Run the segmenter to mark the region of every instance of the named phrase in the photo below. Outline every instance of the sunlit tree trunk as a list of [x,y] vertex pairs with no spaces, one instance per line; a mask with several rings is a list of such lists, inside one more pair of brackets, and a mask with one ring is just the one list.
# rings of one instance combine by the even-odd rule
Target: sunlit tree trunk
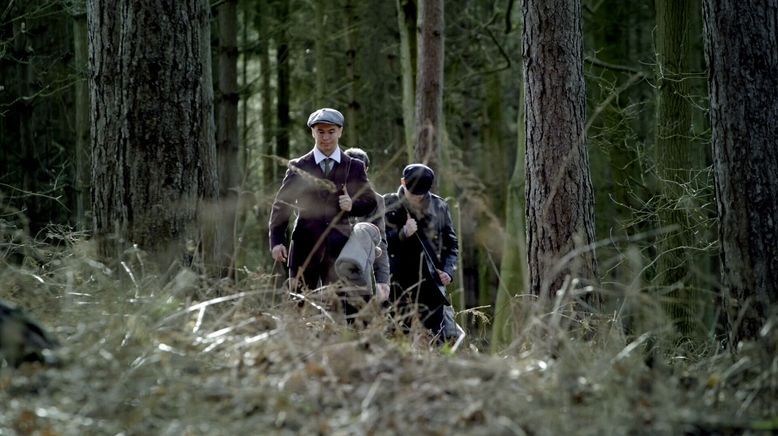
[[437,171],[440,160],[440,146],[442,123],[442,107],[444,52],[444,0],[419,0],[419,15],[418,56],[415,115],[416,155],[416,161],[425,163]]
[[709,80],[713,153],[719,222],[721,276],[725,303],[728,307],[730,333],[733,341],[756,338],[769,314],[774,314],[778,296],[778,150],[778,22],[778,0],[765,0],[758,2],[745,2],[730,0],[704,0],[704,21]]
[[[215,158],[208,2],[204,0],[179,1],[174,8],[165,8],[150,0],[90,0],[87,7],[89,27],[92,167],[94,232],[101,258],[119,259],[125,248],[133,244],[148,252],[164,267],[176,260],[190,261],[201,238],[198,213],[203,199],[211,200],[217,196],[218,183]],[[213,240],[204,243],[203,252],[211,254]]]
[[593,250],[583,248],[594,241],[594,203],[584,129],[585,105],[580,1],[555,0],[551,1],[525,0],[523,5],[524,23],[524,71],[526,83],[526,185],[529,279],[531,293],[545,298],[560,288],[568,275],[589,280],[595,278],[596,264]]

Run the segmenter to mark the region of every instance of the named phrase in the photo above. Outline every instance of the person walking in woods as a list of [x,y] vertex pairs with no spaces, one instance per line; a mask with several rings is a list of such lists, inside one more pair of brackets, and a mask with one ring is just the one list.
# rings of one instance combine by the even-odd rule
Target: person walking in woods
[[[383,197],[379,194],[373,191],[376,201],[376,208],[365,216],[357,219],[358,221],[374,223],[379,229],[381,234],[381,241],[379,245],[381,252],[375,259],[373,266],[373,271],[375,282],[375,296],[379,302],[385,301],[388,297],[390,288],[389,283],[389,265],[387,245],[385,229],[385,210]],[[369,157],[365,151],[359,148],[353,147],[346,150],[345,154],[354,159],[362,161],[365,167],[365,172],[369,171],[370,162]]]
[[[287,262],[289,268],[290,290],[297,291],[304,288],[313,289],[321,285],[330,284],[337,280],[333,264],[348,239],[351,229],[349,218],[367,215],[376,208],[376,201],[369,184],[363,163],[342,153],[339,146],[339,140],[343,132],[344,118],[340,111],[329,108],[322,108],[310,114],[307,123],[315,142],[314,148],[306,154],[290,161],[285,175],[272,206],[269,222],[269,235],[272,258],[277,262]],[[293,210],[297,217],[291,236],[291,244],[287,239],[287,229]]]
[[400,186],[397,192],[384,195],[386,211],[386,232],[392,281],[391,296],[403,313],[407,313],[409,309],[417,309],[415,314],[422,321],[423,325],[439,338],[445,341],[457,338],[460,333],[453,319],[453,312],[445,288],[452,281],[458,258],[458,242],[447,203],[444,199],[430,192],[435,176],[433,170],[424,164],[410,164],[404,168]]

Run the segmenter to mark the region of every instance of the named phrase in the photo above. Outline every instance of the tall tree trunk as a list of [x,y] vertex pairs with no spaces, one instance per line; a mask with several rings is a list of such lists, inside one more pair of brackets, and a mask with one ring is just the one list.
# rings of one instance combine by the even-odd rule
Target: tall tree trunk
[[664,201],[660,202],[659,218],[661,226],[678,226],[658,240],[657,281],[663,289],[670,289],[665,298],[665,306],[679,331],[683,335],[688,335],[701,326],[701,311],[697,306],[698,297],[692,274],[694,259],[698,256],[692,251],[695,230],[689,220],[689,201],[684,201],[685,189],[689,189],[693,171],[702,167],[701,163],[692,161],[692,156],[697,156],[691,130],[692,110],[688,77],[690,73],[689,61],[692,36],[688,27],[694,13],[702,10],[695,1],[656,0],[657,75],[656,162],[659,188]]
[[585,107],[580,1],[553,0],[549,1],[525,0],[523,4],[524,24],[524,72],[526,83],[526,185],[529,279],[531,292],[544,298],[561,287],[567,275],[588,279],[595,279],[596,263],[593,251],[583,248],[594,241],[594,203],[584,129]]
[[89,95],[87,71],[88,67],[88,40],[87,19],[85,10],[81,9],[73,18],[74,50],[74,63],[79,74],[75,84],[75,106],[74,110],[75,132],[75,175],[74,179],[75,195],[75,219],[76,227],[80,230],[85,230],[90,228],[92,224],[87,221],[86,214],[90,207],[90,174],[89,123]]
[[525,202],[523,193],[524,185],[524,148],[525,144],[524,121],[524,111],[520,109],[518,125],[519,133],[519,141],[517,145],[517,159],[508,186],[508,192],[506,204],[506,221],[502,260],[500,266],[500,279],[496,298],[491,340],[491,351],[495,352],[509,344],[513,338],[514,329],[517,325],[515,302],[515,296],[523,293],[529,288],[527,273],[527,249],[525,240],[526,230],[524,215]]
[[704,21],[710,92],[712,139],[719,223],[720,255],[724,301],[727,305],[732,341],[757,338],[768,315],[774,312],[778,299],[778,186],[778,77],[778,0],[765,0],[758,2],[743,2],[731,0],[704,0]]
[[513,339],[513,335],[517,322],[514,304],[516,295],[525,293],[528,288],[527,265],[526,229],[524,212],[526,203],[523,195],[525,176],[525,145],[526,141],[524,81],[522,71],[519,70],[517,80],[520,84],[518,101],[516,158],[507,188],[507,194],[505,204],[505,236],[503,240],[503,255],[500,266],[500,279],[496,298],[490,348],[493,353],[498,351],[509,344]]
[[444,0],[419,0],[420,8],[419,14],[418,55],[418,64],[416,94],[415,126],[416,140],[416,161],[424,163],[438,172],[440,161],[440,147],[442,123],[442,109],[444,50]]
[[219,203],[214,206],[214,215],[217,219],[220,234],[219,241],[217,267],[223,276],[231,276],[235,266],[235,249],[238,196],[242,179],[239,163],[240,155],[238,124],[238,111],[239,95],[237,85],[237,63],[238,59],[237,36],[237,0],[226,0],[218,8],[219,53],[218,70],[218,93],[216,117],[216,145],[218,160],[219,188]]
[[209,41],[208,2],[204,0],[187,0],[164,6],[152,0],[89,0],[87,10],[89,27],[91,119],[94,235],[97,241],[99,256],[110,259],[120,258],[124,249],[133,244],[149,252],[165,268],[169,262],[194,255],[192,249],[198,241],[198,208],[201,199],[216,197],[218,185],[216,171]]
[[360,105],[358,99],[359,76],[357,66],[357,39],[360,25],[356,7],[354,0],[346,0],[345,8],[346,24],[346,62],[347,98],[346,121],[348,124],[349,142],[356,145],[360,143],[360,139],[359,130],[360,126],[359,117],[359,111]]
[[398,16],[398,26],[400,38],[400,50],[402,97],[402,111],[405,145],[408,163],[413,162],[415,157],[415,120],[414,116],[415,106],[416,48],[416,30],[417,12],[415,0],[396,0],[396,4]]
[[[13,106],[16,115],[18,134],[18,146],[21,157],[21,186],[24,193],[33,193],[38,192],[36,180],[39,166],[33,133],[33,105],[35,101],[33,97],[31,84],[32,78],[30,52],[31,45],[25,30],[25,22],[17,19],[13,24],[13,49],[18,61],[16,67],[16,75],[15,79],[19,97]],[[39,227],[36,223],[40,221],[38,202],[36,198],[25,194],[23,198],[21,208],[30,219],[34,228]]]
[[330,46],[328,42],[330,35],[328,31],[327,14],[329,2],[325,0],[315,0],[314,4],[316,36],[314,40],[315,80],[315,99],[313,106],[317,108],[324,106],[331,106],[325,103],[325,91],[327,87],[326,73],[327,69],[325,65],[328,60],[328,50]]
[[259,0],[259,9],[255,17],[258,36],[258,46],[261,81],[260,89],[261,101],[260,106],[261,110],[260,121],[261,127],[260,148],[266,156],[262,161],[262,184],[263,192],[268,191],[276,180],[277,164],[271,156],[275,155],[273,121],[273,96],[271,84],[272,73],[270,55],[270,33],[268,16],[270,10],[267,0]]
[[276,137],[276,154],[284,159],[290,157],[289,140],[290,116],[290,78],[291,70],[289,60],[289,37],[286,23],[288,22],[289,16],[289,0],[279,0],[277,4],[276,17],[279,24],[279,28],[277,32],[276,49],[277,89],[276,114],[277,116],[277,127],[275,131]]

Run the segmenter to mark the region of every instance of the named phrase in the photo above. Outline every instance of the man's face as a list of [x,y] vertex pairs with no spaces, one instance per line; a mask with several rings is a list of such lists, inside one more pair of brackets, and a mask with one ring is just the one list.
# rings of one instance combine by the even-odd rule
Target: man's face
[[[420,208],[426,195],[427,194],[414,194],[409,191],[406,186],[405,192],[405,196],[409,204],[415,208]],[[405,187],[406,183],[404,179],[401,179],[401,184]]]
[[315,146],[324,154],[328,156],[332,154],[338,145],[338,141],[342,133],[342,127],[331,124],[320,124],[322,123],[314,125],[311,129],[312,135],[315,140]]

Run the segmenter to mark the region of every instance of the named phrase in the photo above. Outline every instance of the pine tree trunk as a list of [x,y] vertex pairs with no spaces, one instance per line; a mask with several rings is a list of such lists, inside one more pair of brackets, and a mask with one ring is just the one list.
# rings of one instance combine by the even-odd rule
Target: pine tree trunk
[[408,163],[413,162],[415,157],[415,120],[414,116],[415,106],[416,26],[416,4],[414,0],[395,0],[398,14],[398,26],[400,38],[400,50],[402,97],[402,111],[405,145]]
[[74,217],[78,230],[88,230],[92,224],[87,221],[86,215],[90,207],[90,190],[91,182],[89,138],[89,92],[87,79],[88,59],[88,40],[87,19],[85,11],[81,10],[79,14],[73,17],[74,52],[74,63],[79,74],[74,88],[75,100],[74,114],[75,140],[75,175],[74,179],[75,197],[75,206]]
[[315,100],[312,105],[317,108],[325,106],[329,106],[325,102],[325,91],[327,87],[326,75],[327,51],[329,44],[327,44],[329,37],[327,18],[328,2],[325,0],[314,0],[316,38],[314,40],[315,78]]
[[[260,9],[256,16],[259,39],[258,45],[261,80],[261,151],[267,156],[275,156],[273,121],[273,96],[271,82],[272,75],[270,57],[270,31],[267,16],[269,7],[266,0],[260,0]],[[263,191],[269,191],[277,178],[277,165],[274,159],[267,157],[262,160],[262,183]]]
[[507,188],[507,192],[505,204],[505,234],[503,246],[503,255],[500,266],[500,279],[495,303],[494,316],[490,346],[493,353],[510,344],[517,323],[515,305],[515,296],[525,293],[529,287],[527,273],[527,255],[526,238],[524,185],[525,177],[525,148],[526,134],[525,125],[524,84],[523,75],[520,70],[518,77],[520,88],[518,103],[516,157],[515,162]]
[[108,259],[120,258],[125,248],[133,244],[148,252],[165,268],[171,261],[190,258],[200,238],[198,234],[198,207],[202,198],[214,198],[217,193],[210,58],[210,37],[207,0],[189,0],[161,6],[152,0],[95,0],[88,3],[89,44],[92,75],[90,79],[93,200],[94,230],[99,255]]
[[289,18],[289,0],[279,0],[277,6],[276,17],[281,27],[277,30],[276,51],[277,89],[276,111],[277,121],[277,127],[275,131],[276,139],[276,154],[283,158],[290,158],[290,152],[289,130],[290,126],[290,77],[291,71],[289,59],[289,37],[286,24]]
[[662,299],[680,334],[689,335],[702,326],[702,310],[698,305],[701,296],[697,295],[693,272],[696,258],[701,258],[691,249],[695,244],[694,229],[689,219],[691,199],[685,201],[686,189],[690,189],[693,171],[699,171],[703,166],[701,162],[693,161],[693,157],[701,155],[694,149],[702,146],[693,142],[692,133],[692,103],[690,97],[690,55],[693,35],[689,32],[693,14],[701,12],[700,4],[694,1],[656,0],[657,40],[657,84],[656,167],[660,192],[659,227],[678,226],[661,237],[657,244],[657,280],[662,290],[670,289]]
[[778,301],[778,155],[778,22],[778,0],[765,0],[757,2],[745,2],[730,0],[704,0],[704,21],[709,80],[713,153],[719,222],[720,257],[724,300],[728,307],[730,333],[733,341],[756,338],[768,315],[775,312],[775,305]]
[[416,161],[425,163],[437,172],[440,160],[440,143],[442,130],[442,107],[444,52],[444,5],[443,0],[419,0],[419,7],[418,65],[415,112],[416,154]]
[[238,111],[239,95],[237,85],[237,61],[238,57],[237,38],[237,0],[227,0],[219,6],[218,13],[219,44],[218,79],[218,93],[216,117],[216,142],[218,161],[219,187],[219,203],[214,205],[213,212],[220,232],[218,252],[218,268],[223,276],[230,276],[235,266],[235,256],[236,226],[238,195],[242,178],[239,164],[240,150],[238,139]]
[[583,248],[594,241],[594,203],[584,129],[585,117],[585,92],[584,88],[580,1],[555,0],[551,1],[524,0],[524,71],[526,83],[526,185],[529,279],[531,293],[546,298],[561,287],[567,275],[588,280],[595,278],[596,263],[593,251]]
[[360,105],[358,101],[357,92],[359,77],[357,70],[357,49],[356,40],[358,36],[358,30],[359,26],[356,5],[353,0],[346,0],[345,8],[346,35],[346,64],[347,96],[346,121],[348,125],[348,133],[349,141],[353,144],[360,144],[360,139],[359,130],[360,126],[359,117],[359,111]]

